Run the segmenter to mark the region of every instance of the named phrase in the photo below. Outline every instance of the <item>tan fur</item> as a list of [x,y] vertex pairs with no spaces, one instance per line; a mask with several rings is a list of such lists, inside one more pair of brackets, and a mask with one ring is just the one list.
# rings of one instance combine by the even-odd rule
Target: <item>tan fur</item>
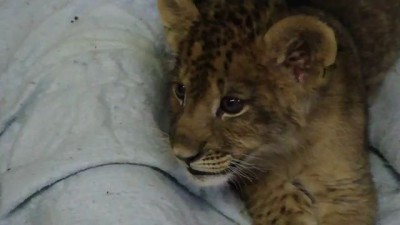
[[[159,0],[159,8],[162,20],[167,28],[167,39],[177,57],[177,64],[172,72],[170,101],[172,114],[170,138],[172,149],[177,158],[186,163],[190,177],[201,185],[213,185],[229,182],[238,188],[246,203],[254,225],[374,225],[376,205],[375,192],[370,173],[366,147],[366,99],[364,81],[374,76],[363,71],[365,51],[358,45],[337,20],[322,11],[310,8],[292,8],[281,0],[260,1],[236,0],[191,1],[187,0]],[[227,97],[234,97],[244,103],[240,111],[232,113],[224,112],[222,102]],[[185,85],[184,98],[180,100],[176,90]],[[356,0],[358,4],[368,4],[367,0]],[[182,12],[190,12],[187,17],[181,17]],[[391,51],[385,60],[396,54]],[[383,68],[382,64],[375,61],[377,67]],[[350,30],[353,36],[359,31]]]

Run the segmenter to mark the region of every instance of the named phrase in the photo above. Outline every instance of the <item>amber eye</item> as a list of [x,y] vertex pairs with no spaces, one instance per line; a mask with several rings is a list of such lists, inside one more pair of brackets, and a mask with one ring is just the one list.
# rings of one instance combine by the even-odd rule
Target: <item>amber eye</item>
[[240,113],[243,109],[245,104],[244,105],[244,101],[238,98],[232,97],[223,97],[220,103],[220,110],[224,112],[225,113],[232,114],[236,114]]
[[178,83],[174,85],[174,92],[176,97],[181,101],[183,101],[185,97],[185,86],[182,84]]

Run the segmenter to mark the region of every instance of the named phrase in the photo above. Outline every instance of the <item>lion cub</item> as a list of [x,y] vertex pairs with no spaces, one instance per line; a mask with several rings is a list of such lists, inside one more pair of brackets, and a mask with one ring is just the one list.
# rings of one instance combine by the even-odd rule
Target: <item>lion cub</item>
[[373,225],[375,215],[375,192],[370,173],[366,148],[366,103],[359,59],[351,38],[336,21],[320,12],[312,10],[289,10],[283,1],[222,0],[204,1],[178,0],[158,0],[159,11],[165,28],[167,41],[176,57],[176,65],[172,72],[170,100],[172,115],[170,137],[173,154],[187,166],[188,175],[201,185],[219,185],[230,182],[240,186],[254,225]]

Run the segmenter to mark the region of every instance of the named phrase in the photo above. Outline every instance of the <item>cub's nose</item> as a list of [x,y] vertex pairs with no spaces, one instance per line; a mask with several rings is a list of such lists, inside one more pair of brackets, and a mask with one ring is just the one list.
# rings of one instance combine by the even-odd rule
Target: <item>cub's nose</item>
[[191,162],[193,162],[201,158],[204,154],[203,152],[196,152],[198,153],[194,155],[189,157],[183,157],[179,155],[176,155],[176,157],[180,160],[184,162],[189,166]]
[[180,144],[174,145],[172,148],[174,155],[180,160],[184,162],[188,165],[190,165],[190,163],[195,161],[201,158],[204,154],[204,147],[206,143],[207,142],[204,142],[199,145],[197,149],[196,148],[192,149],[189,149]]

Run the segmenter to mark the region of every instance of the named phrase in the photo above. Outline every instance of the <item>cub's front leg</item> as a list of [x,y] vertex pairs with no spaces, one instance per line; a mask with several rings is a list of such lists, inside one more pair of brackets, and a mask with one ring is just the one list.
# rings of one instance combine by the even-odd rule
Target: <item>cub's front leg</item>
[[311,195],[308,194],[300,185],[295,182],[281,182],[283,183],[259,185],[261,184],[251,185],[246,188],[246,202],[248,210],[253,221],[252,225],[318,225],[318,223],[314,207],[314,201]]
[[369,185],[359,186],[352,183],[347,185],[343,183],[338,184],[336,188],[332,188],[328,191],[322,188],[317,189],[321,192],[313,193],[307,189],[303,182],[295,179],[293,180],[282,179],[275,176],[270,176],[265,179],[245,187],[245,199],[249,213],[253,221],[253,225],[374,225],[376,206],[376,197],[373,193],[373,186]]

